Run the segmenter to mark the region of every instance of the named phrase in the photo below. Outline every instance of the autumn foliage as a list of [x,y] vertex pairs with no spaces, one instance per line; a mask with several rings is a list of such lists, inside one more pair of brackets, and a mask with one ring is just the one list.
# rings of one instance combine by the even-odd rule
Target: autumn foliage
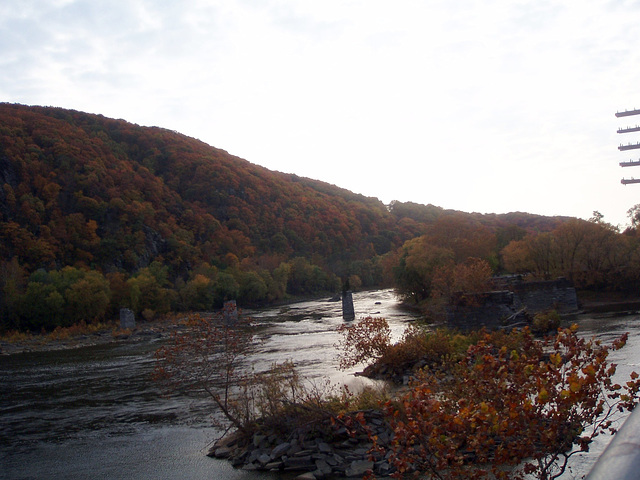
[[501,258],[504,269],[512,273],[527,274],[539,280],[553,279],[560,276],[565,277],[574,283],[578,289],[618,291],[628,293],[637,291],[640,268],[640,241],[637,226],[631,227],[621,234],[616,226],[606,223],[598,212],[594,212],[594,217],[589,220],[570,219],[549,232],[530,232],[522,238],[510,242],[501,250]]
[[[315,427],[328,418],[360,433],[368,429],[361,408],[381,409],[392,434],[391,441],[378,442],[378,437],[372,435],[372,457],[388,459],[395,478],[474,479],[554,479],[565,471],[571,457],[587,450],[596,436],[616,431],[614,421],[618,414],[634,408],[640,389],[640,377],[634,372],[625,382],[615,383],[616,365],[609,362],[609,353],[625,346],[627,335],[617,338],[609,345],[579,337],[576,327],[559,329],[556,335],[541,339],[527,329],[463,334],[412,327],[393,345],[390,341],[389,327],[383,318],[368,318],[341,328],[343,355],[341,366],[348,368],[364,362],[391,365],[396,362],[414,381],[380,404],[381,395],[366,391],[356,399],[347,389],[340,396],[308,387],[290,362],[273,365],[265,371],[254,371],[250,361],[253,344],[251,330],[241,319],[229,318],[229,311],[212,317],[192,316],[170,342],[157,351],[156,378],[183,392],[207,394],[235,429],[250,437],[262,428],[287,432],[294,428],[313,432]],[[387,369],[388,374],[393,378],[393,369]]]
[[[339,275],[356,275],[363,285],[379,284],[381,275],[372,258],[400,245],[411,233],[401,230],[382,203],[324,183],[270,171],[188,137],[169,130],[136,126],[124,121],[63,109],[0,104],[0,268],[8,274],[0,278],[0,329],[49,329],[78,319],[57,316],[74,302],[65,294],[69,286],[31,277],[37,271],[56,276],[66,267],[93,273],[90,282],[101,286],[87,292],[97,307],[82,317],[87,322],[113,315],[121,307],[130,307],[137,313],[220,308],[225,300],[233,298],[244,304],[266,303],[292,295],[308,295],[339,290]],[[42,299],[32,309],[27,296]],[[39,314],[51,308],[54,313],[51,320]]]
[[44,319],[30,310],[28,296],[43,299],[33,309],[63,311],[71,302],[65,296],[66,286],[51,288],[50,284],[30,276],[39,270],[55,276],[66,267],[94,273],[89,293],[100,306],[107,297],[108,306],[85,312],[83,320],[89,322],[112,316],[123,306],[150,317],[171,310],[207,310],[221,307],[225,299],[235,298],[242,304],[268,303],[292,295],[311,295],[340,289],[340,278],[350,278],[353,285],[376,287],[392,279],[383,273],[393,264],[396,251],[404,242],[428,232],[435,245],[451,249],[456,260],[466,255],[497,258],[495,233],[512,223],[548,228],[559,220],[534,215],[482,216],[446,211],[439,207],[394,202],[388,207],[376,200],[315,180],[273,172],[181,134],[157,127],[145,127],[82,112],[49,107],[32,107],[0,103],[0,269],[8,273],[0,278],[0,329],[49,329],[78,319]]
[[[640,381],[635,371],[626,383],[619,385],[612,380],[617,366],[606,361],[610,351],[622,348],[626,341],[626,334],[607,347],[598,341],[580,338],[573,327],[559,330],[557,335],[543,340],[538,339],[527,329],[521,331],[472,333],[466,338],[449,333],[450,342],[444,342],[445,332],[422,334],[423,355],[431,359],[420,373],[413,371],[415,379],[408,391],[384,406],[386,414],[394,433],[394,439],[390,447],[378,448],[378,454],[389,454],[396,469],[395,478],[406,478],[410,476],[443,479],[472,478],[496,478],[523,479],[530,475],[543,480],[555,478],[565,471],[569,458],[581,451],[587,451],[594,438],[611,430],[616,413],[633,408],[637,400]],[[406,337],[394,346],[399,349],[408,349],[414,358],[419,333],[413,332],[413,338]],[[388,347],[374,364],[389,362],[388,353],[393,347]],[[466,354],[458,354],[466,343]],[[428,340],[440,339],[436,344]]]
[[[338,291],[343,278],[360,287],[395,286],[404,299],[445,303],[459,292],[481,289],[488,273],[515,272],[546,279],[563,274],[579,287],[634,291],[640,284],[640,248],[636,210],[630,210],[632,225],[623,235],[597,215],[591,221],[517,213],[503,214],[467,214],[434,206],[393,201],[390,205],[319,181],[271,171],[179,133],[156,127],[144,127],[98,115],[50,107],[30,107],[0,103],[0,329],[50,330],[80,321],[94,322],[113,317],[122,306],[150,319],[169,310],[212,310],[232,298],[245,305],[265,304],[292,296],[305,296]],[[60,284],[55,277],[66,276],[65,267],[85,273]]]
[[497,228],[457,215],[442,216],[426,229],[426,233],[405,242],[403,246],[387,256],[385,264],[387,273],[392,277],[398,294],[406,301],[416,303],[433,319],[443,319],[447,308],[457,305],[482,305],[482,293],[496,288],[492,278],[497,275],[515,274],[525,281],[550,280],[564,277],[579,291],[592,291],[635,296],[640,285],[640,237],[635,215],[640,208],[629,210],[633,225],[620,234],[619,228],[605,222],[597,211],[590,220],[567,219],[546,230],[522,228],[515,224]]
[[341,334],[340,341],[337,346],[339,352],[341,353],[339,363],[341,369],[346,369],[379,357],[383,356],[391,345],[391,332],[388,324],[384,318],[376,317],[366,317],[353,324],[342,324],[337,330]]

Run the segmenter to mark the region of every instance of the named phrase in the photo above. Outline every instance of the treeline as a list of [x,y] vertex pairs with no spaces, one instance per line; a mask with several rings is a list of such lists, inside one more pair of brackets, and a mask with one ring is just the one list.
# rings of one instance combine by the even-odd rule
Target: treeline
[[[243,306],[273,302],[294,296],[307,296],[340,292],[341,281],[338,277],[301,257],[282,263],[272,272],[265,270],[243,270],[239,264],[222,270],[208,264],[203,264],[194,269],[185,280],[180,277],[173,281],[169,274],[169,267],[156,261],[132,275],[121,272],[103,273],[99,271],[67,266],[59,270],[38,270],[28,275],[15,258],[0,263],[0,281],[2,326],[4,330],[50,330],[58,326],[65,327],[81,322],[99,321],[117,316],[121,307],[131,308],[139,318],[148,320],[171,311],[211,311],[222,307],[224,301],[235,299]],[[373,272],[377,269],[369,262],[364,262]],[[353,274],[352,281],[361,277]]]
[[515,225],[494,229],[455,215],[441,217],[428,227],[425,234],[408,241],[399,249],[387,255],[385,265],[399,292],[405,299],[422,305],[430,312],[438,312],[438,308],[461,299],[463,293],[485,291],[493,287],[492,277],[503,274],[519,274],[530,280],[546,280],[564,277],[570,280],[578,289],[629,294],[637,294],[640,288],[640,205],[629,210],[631,226],[621,233],[617,227],[606,222],[597,211],[590,220],[572,219],[565,220],[549,231],[528,230]]
[[568,278],[580,289],[614,291],[637,294],[640,287],[640,234],[635,223],[621,234],[613,225],[606,223],[598,212],[594,212],[593,218],[589,221],[573,219],[564,223],[550,232],[529,235],[517,241],[513,241],[502,250],[501,257],[505,270],[514,273],[528,273],[539,279],[550,279],[562,276]]

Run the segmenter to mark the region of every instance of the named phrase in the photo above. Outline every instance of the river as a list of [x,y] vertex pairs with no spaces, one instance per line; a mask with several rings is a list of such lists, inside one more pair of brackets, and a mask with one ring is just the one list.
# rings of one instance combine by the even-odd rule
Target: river
[[[227,462],[206,457],[208,445],[222,433],[214,426],[209,401],[179,395],[166,397],[149,378],[154,366],[153,353],[160,345],[157,341],[149,340],[144,342],[121,342],[66,351],[25,353],[0,357],[0,479],[174,479],[276,479],[273,475],[235,470]],[[317,300],[287,306],[245,312],[259,328],[257,337],[259,348],[253,359],[258,369],[276,361],[293,360],[304,376],[353,386],[367,380],[353,375],[355,371],[341,372],[337,369],[337,355],[334,345],[338,339],[336,328],[342,323],[340,302]],[[581,316],[576,319],[584,335],[595,335],[606,341],[626,331],[630,332],[629,344],[613,356],[622,376],[640,368],[640,328],[638,316]],[[399,336],[405,324],[417,318],[415,312],[401,308],[390,290],[354,293],[356,316],[384,316],[388,321],[395,336]],[[596,443],[591,454],[576,459],[566,478],[581,478],[609,439]]]

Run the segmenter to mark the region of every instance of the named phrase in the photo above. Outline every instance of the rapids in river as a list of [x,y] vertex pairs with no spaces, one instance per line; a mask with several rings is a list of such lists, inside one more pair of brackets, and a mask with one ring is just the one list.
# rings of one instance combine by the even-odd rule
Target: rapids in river
[[[0,479],[175,479],[274,479],[282,477],[233,469],[227,462],[206,457],[208,446],[223,433],[215,428],[210,400],[176,395],[166,396],[150,378],[154,365],[153,353],[160,345],[160,339],[136,342],[118,342],[72,350],[27,353],[0,356]],[[264,368],[277,361],[292,360],[304,377],[355,387],[366,379],[354,376],[357,368],[347,372],[338,371],[335,345],[339,338],[336,329],[342,322],[340,301],[314,300],[285,306],[244,312],[256,325],[258,349],[252,360],[257,369]],[[601,337],[605,342],[626,331],[630,332],[629,342],[623,350],[612,353],[612,361],[619,364],[619,376],[628,375],[633,370],[640,371],[640,315],[608,316],[580,316],[575,319],[584,335]],[[417,314],[400,306],[391,290],[354,293],[356,317],[381,316],[387,319],[396,338],[407,323],[419,318]],[[575,458],[570,471],[563,478],[582,478],[609,440],[605,438],[595,444],[590,454]]]

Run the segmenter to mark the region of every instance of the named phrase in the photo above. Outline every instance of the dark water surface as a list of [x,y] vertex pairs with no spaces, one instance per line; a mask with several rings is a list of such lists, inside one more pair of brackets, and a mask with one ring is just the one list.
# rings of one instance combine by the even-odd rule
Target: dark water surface
[[[0,479],[239,479],[276,478],[272,476],[235,470],[226,462],[206,457],[207,446],[222,433],[213,426],[210,404],[207,400],[175,396],[167,398],[150,379],[154,364],[153,353],[160,345],[156,340],[136,343],[117,343],[57,352],[26,353],[0,357]],[[342,323],[340,302],[310,301],[277,308],[246,312],[258,327],[259,351],[252,360],[256,369],[266,368],[275,361],[293,360],[304,375],[337,383],[357,384],[366,380],[338,370],[334,345],[338,339],[336,328]],[[391,291],[357,292],[354,297],[357,316],[386,316],[397,335],[404,324],[416,315],[399,307]]]
[[[207,446],[222,433],[214,427],[210,405],[206,400],[178,396],[166,397],[149,378],[153,368],[153,353],[160,345],[156,340],[136,343],[118,343],[58,352],[26,353],[0,357],[0,479],[274,479],[278,476],[235,470],[226,462],[206,457]],[[256,369],[267,368],[272,362],[292,359],[305,376],[353,386],[366,380],[338,370],[334,345],[338,339],[335,329],[342,323],[340,302],[310,301],[283,307],[247,312],[258,327],[259,350],[253,361]],[[640,317],[636,316],[577,317],[583,334],[597,336],[606,341],[626,331],[630,332],[629,344],[621,351],[613,354],[612,360],[619,364],[619,375],[627,375],[633,370],[640,371]],[[395,335],[399,335],[405,323],[416,318],[415,313],[400,308],[390,290],[355,293],[354,298],[357,318],[372,315],[386,317]],[[581,478],[608,442],[606,438],[594,445],[591,454],[573,460],[572,470],[562,478]]]

